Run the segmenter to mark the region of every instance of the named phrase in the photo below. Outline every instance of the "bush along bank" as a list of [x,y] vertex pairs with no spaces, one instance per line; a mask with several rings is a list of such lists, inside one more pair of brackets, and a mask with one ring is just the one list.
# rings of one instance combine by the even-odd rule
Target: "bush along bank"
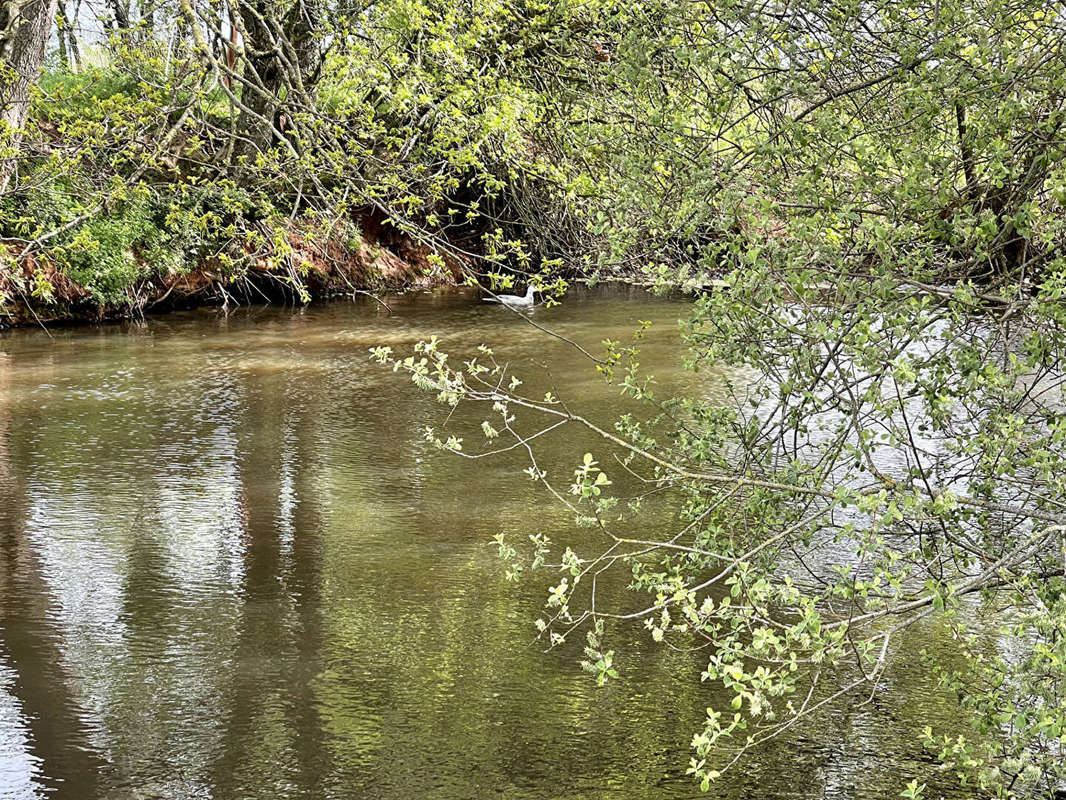
[[228,306],[270,302],[304,304],[321,299],[379,292],[457,285],[467,279],[470,260],[438,242],[429,245],[384,227],[370,214],[359,219],[283,218],[233,220],[203,238],[204,228],[190,225],[188,217],[169,215],[160,220],[148,217],[143,206],[131,205],[109,213],[97,212],[43,248],[16,238],[0,239],[0,327],[63,322],[89,322],[135,317],[148,313],[200,306]]

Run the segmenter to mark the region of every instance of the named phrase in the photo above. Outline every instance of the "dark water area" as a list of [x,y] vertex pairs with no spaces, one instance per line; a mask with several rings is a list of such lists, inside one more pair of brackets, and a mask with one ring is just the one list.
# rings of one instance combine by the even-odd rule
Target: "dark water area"
[[[941,641],[935,626],[917,629],[900,648],[877,698],[816,719],[767,744],[704,796],[685,773],[691,738],[720,694],[699,679],[707,653],[671,650],[636,628],[615,633],[621,679],[601,688],[578,668],[580,641],[545,654],[533,628],[553,575],[508,582],[491,538],[543,532],[559,543],[580,543],[587,532],[520,470],[529,465],[518,451],[490,461],[466,461],[431,449],[420,428],[445,420],[441,406],[402,377],[368,360],[368,347],[387,343],[399,351],[435,333],[458,355],[484,341],[538,388],[549,387],[582,413],[608,425],[627,406],[575,349],[469,294],[430,294],[388,298],[392,315],[374,302],[173,314],[143,323],[52,331],[21,330],[0,335],[0,799],[69,800],[295,798],[588,799],[897,797],[908,778],[928,769],[917,735],[951,711],[920,666],[916,653]],[[640,319],[653,321],[640,361],[666,385],[714,396],[721,378],[681,371],[677,320],[686,314],[685,301],[654,298],[634,290],[576,292],[560,308],[534,310],[534,320],[600,353],[603,338],[627,340]],[[566,477],[593,444],[564,431],[539,440],[545,466]],[[946,775],[926,796],[949,795],[952,784]],[[609,589],[626,605],[622,584]]]

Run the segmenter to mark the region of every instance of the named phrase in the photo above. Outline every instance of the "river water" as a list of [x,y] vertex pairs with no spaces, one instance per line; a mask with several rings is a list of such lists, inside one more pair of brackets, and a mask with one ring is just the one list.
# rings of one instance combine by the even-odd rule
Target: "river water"
[[[545,532],[559,543],[587,535],[526,476],[520,452],[478,463],[437,452],[424,443],[419,426],[444,422],[442,408],[401,376],[367,360],[371,345],[407,346],[436,332],[459,353],[480,343],[593,418],[608,425],[626,406],[575,349],[472,295],[451,293],[386,298],[392,313],[371,301],[314,306],[177,313],[142,323],[56,330],[20,330],[0,335],[0,798],[73,800],[293,798],[588,799],[897,797],[908,778],[931,769],[916,740],[923,725],[941,722],[951,709],[922,671],[916,654],[942,638],[934,626],[917,629],[897,653],[883,689],[872,703],[839,709],[768,744],[704,796],[685,774],[692,735],[719,694],[698,679],[707,654],[671,650],[638,629],[614,632],[621,678],[602,688],[578,668],[580,642],[545,653],[533,628],[552,575],[508,583],[491,537]],[[626,340],[639,319],[653,321],[640,360],[668,386],[714,395],[717,377],[680,370],[677,320],[686,314],[685,301],[654,298],[633,289],[574,292],[560,308],[534,310],[534,320],[600,353],[603,338]],[[566,431],[540,440],[545,465],[564,477],[590,445]],[[933,779],[927,797],[951,791],[947,776]]]

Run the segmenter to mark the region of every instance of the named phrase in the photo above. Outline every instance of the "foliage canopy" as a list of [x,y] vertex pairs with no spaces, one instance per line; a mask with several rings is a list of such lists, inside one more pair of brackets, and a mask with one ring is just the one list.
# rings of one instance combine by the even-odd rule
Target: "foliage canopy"
[[[661,286],[705,285],[720,275],[723,287],[698,296],[685,329],[689,365],[736,374],[728,402],[660,395],[638,366],[638,347],[609,342],[598,369],[650,414],[636,411],[608,429],[578,414],[571,399],[524,397],[504,366],[485,359],[456,367],[433,341],[412,361],[377,351],[449,405],[482,401],[493,409],[485,428],[493,452],[505,435],[531,454],[531,472],[591,530],[558,554],[534,537],[531,553],[501,541],[513,575],[524,564],[563,572],[549,594],[542,633],[552,641],[586,630],[590,668],[602,681],[614,675],[604,631],[624,620],[642,622],[654,638],[710,644],[706,678],[732,690],[731,708],[712,708],[693,742],[691,770],[705,787],[749,750],[819,710],[883,691],[888,654],[909,626],[934,615],[952,632],[963,665],[929,662],[974,721],[971,737],[915,731],[965,783],[989,794],[1021,797],[1054,790],[1063,776],[1066,681],[1063,348],[1063,18],[1040,3],[807,3],[643,4],[612,46],[612,61],[583,102],[599,136],[568,141],[600,156],[589,209],[605,266],[636,262]],[[585,454],[568,489],[537,466],[534,435],[557,424],[586,426],[655,491],[667,487],[685,498],[676,529],[634,540],[616,529],[641,508],[614,494],[595,454]],[[588,584],[608,569],[630,571],[631,587],[649,598],[639,614],[597,606]],[[440,446],[471,455],[469,437],[428,432]],[[988,646],[987,631],[998,630],[1012,646]]]

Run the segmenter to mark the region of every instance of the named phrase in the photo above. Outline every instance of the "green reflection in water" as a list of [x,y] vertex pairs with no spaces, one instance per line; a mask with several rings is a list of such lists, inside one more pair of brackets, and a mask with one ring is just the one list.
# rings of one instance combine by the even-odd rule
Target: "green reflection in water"
[[[685,774],[689,739],[715,694],[698,680],[705,654],[672,651],[631,629],[614,638],[624,679],[599,690],[577,667],[577,642],[545,655],[531,640],[545,587],[540,581],[506,584],[490,538],[501,530],[514,537],[544,531],[556,541],[587,535],[521,474],[520,453],[474,464],[427,450],[418,423],[441,410],[398,377],[367,362],[367,347],[385,342],[399,347],[436,332],[469,348],[483,341],[527,374],[530,389],[549,389],[607,424],[625,407],[573,350],[472,297],[452,294],[393,298],[391,317],[374,304],[339,304],[301,310],[255,309],[225,318],[208,312],[177,314],[142,324],[54,332],[18,331],[0,338],[0,772],[0,798],[217,798],[675,798],[699,795]],[[884,693],[868,705],[840,711],[765,746],[757,758],[713,791],[725,798],[893,797],[920,764],[914,732],[950,711],[916,663],[919,648],[942,646],[938,630],[926,625],[905,642]],[[537,310],[538,320],[594,349],[602,338],[625,338],[640,318],[654,320],[641,361],[667,385],[713,395],[718,380],[679,371],[676,322],[685,304],[626,291],[577,293],[560,309]],[[568,433],[543,438],[544,466],[565,475],[592,443]]]

